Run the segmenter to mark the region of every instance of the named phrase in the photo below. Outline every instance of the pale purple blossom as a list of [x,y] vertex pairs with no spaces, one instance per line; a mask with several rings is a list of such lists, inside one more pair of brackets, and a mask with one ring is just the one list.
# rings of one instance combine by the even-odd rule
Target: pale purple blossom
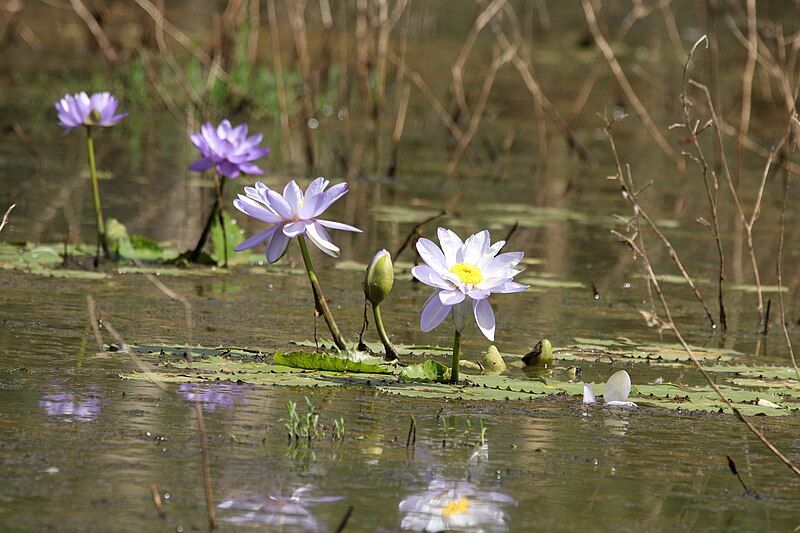
[[108,92],[95,93],[90,96],[84,92],[71,95],[67,94],[58,101],[55,105],[59,122],[67,131],[79,126],[100,126],[107,127],[118,124],[128,113],[117,113],[118,100]]
[[101,409],[101,403],[99,398],[91,397],[82,400],[76,399],[72,393],[68,392],[57,392],[44,395],[38,404],[48,416],[67,418],[82,421],[91,421],[96,420],[100,413]]
[[490,340],[494,340],[495,326],[495,316],[487,297],[494,293],[515,293],[529,288],[512,280],[521,270],[515,268],[525,255],[521,252],[508,252],[497,255],[504,245],[504,240],[491,245],[489,232],[485,230],[462,241],[454,232],[440,227],[437,234],[442,248],[426,238],[419,239],[416,246],[424,265],[414,266],[411,274],[420,281],[437,289],[426,302],[421,313],[420,325],[422,332],[430,331],[438,326],[452,313],[457,331],[463,331],[467,315],[473,314],[480,330]]
[[323,252],[333,257],[337,257],[340,250],[333,242],[326,228],[362,233],[361,230],[350,225],[317,218],[329,207],[348,192],[347,183],[339,183],[326,190],[330,182],[320,176],[308,186],[304,193],[293,179],[285,187],[282,195],[258,181],[254,187],[245,187],[245,195],[240,194],[238,199],[233,202],[235,207],[249,216],[274,226],[247,239],[236,247],[237,252],[249,249],[266,242],[266,259],[271,263],[275,262],[284,254],[290,239],[305,235]]
[[200,401],[205,411],[214,412],[219,408],[228,409],[232,408],[236,404],[241,404],[246,405],[249,388],[246,386],[234,384],[217,384],[209,386],[198,386],[192,383],[185,383],[178,386],[179,395],[189,401]]
[[238,178],[241,174],[256,175],[261,175],[265,172],[253,162],[264,157],[270,152],[270,148],[259,146],[263,139],[263,134],[248,136],[248,127],[245,123],[235,127],[226,119],[221,122],[216,128],[209,122],[203,124],[199,132],[191,134],[189,138],[202,156],[188,168],[194,171],[202,171],[207,170],[213,166],[224,176],[231,178]]

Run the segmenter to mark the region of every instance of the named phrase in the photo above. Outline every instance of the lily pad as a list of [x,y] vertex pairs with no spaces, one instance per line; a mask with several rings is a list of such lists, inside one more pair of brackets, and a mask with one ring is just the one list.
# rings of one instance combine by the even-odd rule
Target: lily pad
[[314,370],[384,374],[392,373],[392,369],[383,363],[381,359],[353,351],[347,352],[343,351],[332,353],[322,353],[299,351],[284,353],[279,352],[274,355],[274,360],[276,364],[296,368]]
[[434,360],[430,360],[422,363],[411,365],[402,369],[399,376],[410,381],[437,382],[443,380],[447,374],[449,369],[444,365]]

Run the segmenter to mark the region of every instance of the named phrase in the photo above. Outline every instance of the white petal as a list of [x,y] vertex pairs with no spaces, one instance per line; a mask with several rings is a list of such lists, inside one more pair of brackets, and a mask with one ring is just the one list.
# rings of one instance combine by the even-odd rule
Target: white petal
[[512,281],[507,281],[502,284],[489,290],[493,293],[512,293],[521,292],[529,288],[529,286]]
[[497,273],[498,275],[501,273],[506,272],[512,269],[524,258],[524,252],[507,252],[499,255],[492,259],[485,268],[487,275],[491,276]]
[[426,238],[417,239],[416,248],[422,260],[430,266],[438,270],[448,270],[445,256],[441,249],[433,242]]
[[490,241],[489,231],[485,230],[467,238],[463,247],[463,257],[461,260],[466,263],[474,265],[478,263],[483,253],[488,246]]
[[624,370],[620,370],[611,376],[606,384],[603,395],[604,401],[605,403],[612,402],[626,402],[630,393],[631,387],[631,382],[629,374]]
[[452,306],[461,303],[465,298],[464,293],[459,290],[442,290],[438,292],[439,298],[442,304],[448,306]]
[[613,401],[609,402],[604,402],[604,406],[620,408],[638,408],[638,405],[636,403],[627,401],[622,402],[618,401]]
[[438,295],[438,291],[435,291],[429,298],[424,306],[420,316],[420,328],[424,333],[432,330],[441,324],[450,312],[451,308],[442,304]]
[[362,230],[353,226],[346,224],[338,222],[318,219],[316,222],[321,225],[328,228],[340,230],[347,231],[362,233]]
[[596,399],[592,385],[584,382],[583,391],[583,404],[591,404],[596,403]]
[[428,265],[418,265],[412,268],[412,274],[416,279],[425,284],[436,288],[449,290],[453,288],[453,284],[447,282],[441,275]]
[[480,330],[490,341],[494,341],[495,325],[495,318],[494,313],[487,299],[473,301],[473,306],[476,322]]
[[328,255],[334,257],[338,257],[340,250],[336,245],[334,245],[329,236],[323,227],[316,223],[306,225],[306,233],[313,243],[321,250]]
[[463,243],[459,237],[455,233],[448,229],[444,228],[438,228],[437,232],[443,253],[446,258],[446,267],[449,269],[458,262],[456,258],[458,253],[463,245]]
[[269,263],[273,263],[282,257],[286,250],[290,239],[282,231],[282,226],[276,226],[273,234],[266,251],[266,256]]

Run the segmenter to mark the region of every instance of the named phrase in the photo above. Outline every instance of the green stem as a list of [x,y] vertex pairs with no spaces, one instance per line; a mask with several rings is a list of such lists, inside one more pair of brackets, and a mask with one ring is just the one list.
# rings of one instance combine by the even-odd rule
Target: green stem
[[298,239],[304,262],[313,291],[315,302],[315,307],[318,313],[322,315],[332,335],[334,342],[339,349],[346,350],[347,346],[340,333],[337,325],[324,296],[320,285],[313,268],[306,241],[304,235],[299,235]]
[[388,361],[393,361],[398,359],[398,353],[391,343],[385,330],[383,323],[379,305],[373,304],[372,306],[376,327],[380,338],[385,348],[385,355],[384,359]]
[[103,251],[104,256],[107,260],[110,257],[104,221],[102,212],[97,174],[96,169],[95,157],[92,130],[91,126],[86,126],[87,136],[87,140],[89,168],[92,185],[93,199],[96,218],[97,231],[98,241]]
[[458,383],[459,379],[459,365],[461,342],[462,333],[455,329],[453,347],[452,364],[450,384],[454,384]]
[[218,214],[222,209],[222,195],[225,183],[224,177],[222,180],[217,182],[217,191],[213,205],[197,243],[189,258],[190,262],[197,262],[204,247],[214,221]]

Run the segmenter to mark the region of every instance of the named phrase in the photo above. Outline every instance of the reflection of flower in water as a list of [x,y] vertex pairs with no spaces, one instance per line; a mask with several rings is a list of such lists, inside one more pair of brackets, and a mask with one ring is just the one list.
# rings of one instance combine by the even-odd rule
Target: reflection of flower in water
[[407,530],[434,532],[460,530],[491,532],[503,532],[508,530],[506,513],[502,509],[502,505],[516,505],[515,499],[502,493],[479,490],[476,485],[463,481],[458,482],[435,479],[429,485],[426,491],[408,497],[398,505],[402,516],[401,528]]
[[101,403],[99,398],[95,397],[91,397],[80,401],[76,400],[72,393],[68,392],[58,392],[44,395],[39,403],[40,406],[48,416],[55,416],[69,418],[82,421],[95,421],[101,412]]
[[191,383],[184,383],[179,386],[178,390],[181,397],[189,401],[193,401],[198,400],[206,411],[213,412],[220,408],[231,408],[236,403],[247,404],[247,395],[249,388],[241,385],[221,383],[205,387],[201,387]]
[[224,501],[218,505],[219,509],[226,510],[239,511],[239,513],[221,517],[223,520],[238,526],[273,526],[269,529],[283,527],[304,531],[322,531],[326,528],[319,523],[307,507],[312,504],[339,501],[342,497],[316,497],[308,495],[309,487],[300,487],[293,492],[291,496],[273,495],[265,496],[251,495],[241,498]]

